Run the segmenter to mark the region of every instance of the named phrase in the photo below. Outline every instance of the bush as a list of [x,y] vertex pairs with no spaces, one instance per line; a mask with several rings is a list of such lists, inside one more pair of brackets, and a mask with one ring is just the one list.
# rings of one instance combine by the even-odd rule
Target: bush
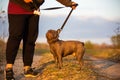
[[0,39],[0,54],[2,50],[4,45],[5,45],[5,42],[4,41]]
[[3,73],[4,69],[3,71],[2,67],[5,62],[5,53],[4,55],[5,51],[5,42],[4,41],[0,39],[0,73],[4,74]]
[[114,49],[113,52],[108,56],[110,56],[109,59],[116,62],[120,62],[120,49]]
[[91,41],[86,41],[85,43],[85,47],[88,49],[93,49],[94,45]]
[[0,39],[0,65],[2,61],[3,63],[3,59],[5,59],[4,56],[5,58],[4,52],[5,54],[5,42],[4,41]]

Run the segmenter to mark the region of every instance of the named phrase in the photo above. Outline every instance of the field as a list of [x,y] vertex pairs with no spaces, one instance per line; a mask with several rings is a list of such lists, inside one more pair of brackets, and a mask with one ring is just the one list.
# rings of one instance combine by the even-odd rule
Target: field
[[120,60],[120,49],[87,49],[86,52],[87,53],[90,55],[94,56],[95,57],[106,59],[116,62],[118,62],[119,64]]
[[[117,79],[113,79],[105,75],[102,75],[98,72],[95,71],[97,70],[93,67],[97,64],[94,64],[94,62],[91,58],[91,57],[93,58],[94,57],[98,59],[99,58],[110,60],[118,62],[120,57],[118,56],[119,52],[119,50],[111,49],[86,49],[86,52],[83,59],[84,61],[84,65],[80,71],[79,69],[79,65],[76,59],[73,55],[68,56],[64,58],[63,59],[63,65],[62,69],[58,69],[55,64],[53,58],[52,54],[49,51],[49,46],[46,44],[36,44],[35,57],[35,61],[33,66],[35,66],[37,71],[41,74],[36,78],[25,78],[21,73],[22,69],[21,68],[23,63],[22,63],[22,59],[21,54],[22,50],[21,45],[19,51],[18,50],[18,55],[16,59],[15,68],[14,66],[15,76],[16,80],[117,80]],[[3,65],[5,65],[5,53],[2,53],[1,51],[0,55],[1,55],[0,65],[4,67]],[[3,67],[0,72],[0,76],[2,80],[3,74]],[[113,53],[116,53],[117,55],[113,55]],[[114,58],[112,57],[114,56]],[[20,59],[21,61],[19,61]],[[109,66],[108,64],[107,66]]]

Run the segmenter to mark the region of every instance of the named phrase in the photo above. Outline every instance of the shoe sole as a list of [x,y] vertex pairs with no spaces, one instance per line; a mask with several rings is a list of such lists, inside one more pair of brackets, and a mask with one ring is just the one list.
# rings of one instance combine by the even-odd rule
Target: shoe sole
[[4,79],[7,80],[16,80],[14,79]]
[[34,76],[35,75],[27,74],[29,75],[23,75],[27,78],[32,77],[34,78],[39,76],[38,75]]

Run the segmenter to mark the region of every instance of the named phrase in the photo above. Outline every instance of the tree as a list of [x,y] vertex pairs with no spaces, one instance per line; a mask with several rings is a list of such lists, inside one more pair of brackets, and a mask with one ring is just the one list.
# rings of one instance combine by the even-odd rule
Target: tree
[[4,42],[4,40],[7,34],[5,30],[5,26],[6,22],[5,24],[6,20],[6,13],[3,9],[1,12],[0,10],[0,25],[1,23],[0,27],[1,31],[0,36],[0,40],[1,38]]
[[5,42],[5,38],[7,35],[7,33],[5,29],[6,19],[6,12],[4,10],[0,10],[0,32],[1,30],[0,35],[0,54],[6,53],[5,52],[5,45],[6,47]]
[[115,35],[112,36],[111,39],[112,42],[114,47],[118,49],[120,49],[120,25],[118,23],[118,26],[115,30]]
[[93,49],[94,45],[91,41],[86,41],[85,43],[85,47],[88,49]]

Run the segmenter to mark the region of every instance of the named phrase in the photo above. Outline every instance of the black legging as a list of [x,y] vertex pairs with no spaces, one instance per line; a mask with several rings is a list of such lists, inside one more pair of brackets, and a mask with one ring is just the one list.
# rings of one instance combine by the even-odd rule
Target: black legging
[[23,40],[23,60],[24,66],[30,66],[32,65],[34,52],[35,42],[37,38],[38,34],[38,28],[39,16],[35,15],[14,15],[10,14],[8,15],[9,27],[9,36],[7,44],[6,53],[6,58],[7,64],[14,64],[15,59],[18,51],[21,40]]

